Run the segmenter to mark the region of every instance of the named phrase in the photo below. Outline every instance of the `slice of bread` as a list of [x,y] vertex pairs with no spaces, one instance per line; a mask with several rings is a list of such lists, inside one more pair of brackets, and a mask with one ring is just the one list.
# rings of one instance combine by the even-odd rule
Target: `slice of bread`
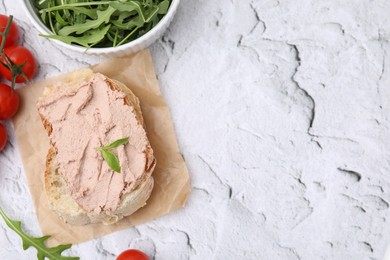
[[[152,173],[156,164],[152,149],[149,145],[144,153],[147,157],[145,170],[139,183],[132,191],[123,195],[118,207],[112,211],[103,211],[99,213],[92,212],[87,212],[76,202],[68,191],[67,184],[63,175],[59,172],[56,160],[57,149],[53,143],[48,152],[46,164],[45,179],[45,188],[49,204],[52,210],[58,214],[61,219],[70,224],[77,225],[83,225],[91,223],[95,223],[112,224],[118,221],[124,217],[130,215],[145,205],[152,191],[154,183]],[[123,91],[127,96],[125,99],[125,104],[134,107],[137,120],[143,126],[143,119],[138,98],[124,84],[107,78],[107,84],[113,90]],[[95,76],[91,70],[87,69],[78,72],[72,75],[67,82],[54,86],[50,86],[45,89],[43,99],[54,91],[58,91],[61,88],[76,88],[81,82]],[[41,114],[41,118],[45,128],[50,136],[52,131],[52,126]]]

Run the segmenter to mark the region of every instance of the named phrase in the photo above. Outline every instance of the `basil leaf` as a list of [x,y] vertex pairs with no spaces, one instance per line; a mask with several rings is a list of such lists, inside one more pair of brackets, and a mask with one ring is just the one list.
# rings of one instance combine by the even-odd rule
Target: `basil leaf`
[[106,162],[111,169],[116,172],[119,173],[121,172],[120,162],[117,156],[113,153],[109,151],[103,149],[102,151],[101,149],[102,155],[103,157]]
[[129,141],[129,137],[127,137],[125,138],[119,139],[106,146],[102,147],[104,149],[111,149],[116,148],[123,144],[127,143]]

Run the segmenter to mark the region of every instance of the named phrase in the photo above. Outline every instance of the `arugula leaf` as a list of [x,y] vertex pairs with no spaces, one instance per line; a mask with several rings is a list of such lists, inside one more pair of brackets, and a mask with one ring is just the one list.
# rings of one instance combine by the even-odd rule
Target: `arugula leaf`
[[126,2],[112,1],[110,4],[110,6],[121,12],[128,12],[137,11],[136,6],[127,4]]
[[[69,44],[75,44],[83,46],[87,48],[94,47],[106,47],[117,46],[131,41],[145,34],[155,26],[167,12],[172,0],[94,0],[32,0],[41,19],[45,24],[52,31],[53,35],[40,35],[45,37],[59,40]],[[110,26],[108,30],[106,26]]]
[[148,23],[152,20],[154,16],[158,14],[159,8],[158,6],[155,6],[154,9],[148,12],[149,13],[148,17],[145,22]]
[[170,3],[170,1],[169,0],[166,0],[162,1],[162,2],[158,4],[158,8],[159,8],[158,14],[166,14],[168,10]]
[[117,156],[113,153],[107,150],[103,149],[101,151],[104,159],[110,168],[114,171],[118,173],[122,172],[121,171],[120,162]]
[[138,13],[140,17],[141,17],[144,22],[146,21],[145,19],[144,12],[142,8],[141,3],[136,1],[129,1],[128,4],[135,8],[135,9]]
[[67,23],[61,16],[58,11],[55,13],[56,19],[56,20],[60,25],[64,26],[68,25],[68,21]]
[[119,46],[121,45],[125,42],[132,36],[136,33],[139,28],[140,27],[136,27],[136,28],[132,30],[134,31],[132,31],[124,38],[115,46]]
[[39,35],[47,38],[50,38],[62,41],[69,44],[76,43],[85,47],[88,48],[97,43],[101,41],[105,36],[111,25],[108,25],[102,29],[98,29],[91,31],[91,34],[86,35],[79,37],[70,36],[52,35],[43,35],[41,34]]
[[[53,8],[43,9],[39,12],[42,14],[46,14],[52,11],[58,10],[57,11],[61,10],[63,11],[68,11],[68,10],[84,14],[91,18],[92,19],[97,19],[97,15],[96,10],[90,9],[84,7],[68,6],[64,5],[60,7],[62,8]],[[69,13],[66,15],[70,15]],[[46,11],[49,10],[51,11]],[[67,12],[63,12],[65,13]],[[53,9],[55,10],[52,10]]]
[[46,256],[49,260],[77,260],[81,258],[77,257],[72,257],[62,256],[61,253],[72,246],[71,244],[61,245],[54,247],[49,248],[45,246],[45,241],[51,237],[49,236],[45,236],[37,238],[32,237],[28,235],[22,230],[20,221],[15,221],[8,218],[0,207],[0,214],[4,220],[7,226],[14,231],[21,237],[24,251],[30,247],[36,248],[37,252],[37,256],[38,260],[44,260]]
[[43,9],[39,12],[46,12],[50,11],[61,10],[65,8],[77,7],[86,6],[99,5],[103,5],[110,4],[110,1],[96,1],[92,2],[84,2],[68,4],[62,4],[58,6],[50,7]]
[[113,24],[120,29],[129,30],[130,30],[136,27],[142,27],[144,23],[140,17],[135,18],[125,23],[122,23],[118,21],[112,21]]
[[58,33],[59,35],[66,36],[75,32],[77,33],[75,34],[82,34],[87,31],[91,29],[95,29],[97,28],[104,23],[107,24],[109,21],[111,16],[115,11],[115,9],[110,6],[110,7],[103,11],[97,11],[97,19],[95,20],[88,20],[84,23],[80,24],[76,24],[71,26],[66,26],[61,29]]
[[[56,32],[53,25],[52,16],[51,18],[52,14],[53,13],[49,13],[48,17],[49,19],[49,26],[51,30],[55,35],[56,33]],[[48,5],[50,8],[51,1],[50,2],[49,0]]]

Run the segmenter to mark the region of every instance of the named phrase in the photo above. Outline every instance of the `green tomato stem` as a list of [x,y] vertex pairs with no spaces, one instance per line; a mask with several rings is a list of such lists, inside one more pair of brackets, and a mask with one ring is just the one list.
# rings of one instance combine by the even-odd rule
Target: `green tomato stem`
[[8,21],[5,29],[3,33],[2,31],[2,41],[0,47],[0,53],[2,53],[5,46],[6,40],[7,37],[12,23],[13,17],[11,14],[8,19]]

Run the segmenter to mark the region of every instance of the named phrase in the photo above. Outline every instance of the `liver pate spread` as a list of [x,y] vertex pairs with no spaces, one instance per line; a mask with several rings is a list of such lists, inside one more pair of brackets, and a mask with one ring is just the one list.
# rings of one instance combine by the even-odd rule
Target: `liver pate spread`
[[[106,77],[100,74],[95,74],[92,78],[83,82],[76,87],[71,89],[63,87],[57,89],[38,102],[38,109],[40,114],[51,126],[52,130],[49,136],[51,144],[56,148],[56,161],[59,173],[63,175],[69,192],[78,204],[88,212],[114,211],[118,207],[122,197],[136,188],[144,176],[149,156],[146,151],[150,145],[143,127],[137,120],[136,112],[133,106],[125,103],[126,96],[124,92],[111,89]],[[118,156],[121,167],[121,173],[117,173],[110,169],[102,157],[101,152],[96,150],[96,148],[107,145],[113,141],[129,136],[129,142],[113,150]]]

